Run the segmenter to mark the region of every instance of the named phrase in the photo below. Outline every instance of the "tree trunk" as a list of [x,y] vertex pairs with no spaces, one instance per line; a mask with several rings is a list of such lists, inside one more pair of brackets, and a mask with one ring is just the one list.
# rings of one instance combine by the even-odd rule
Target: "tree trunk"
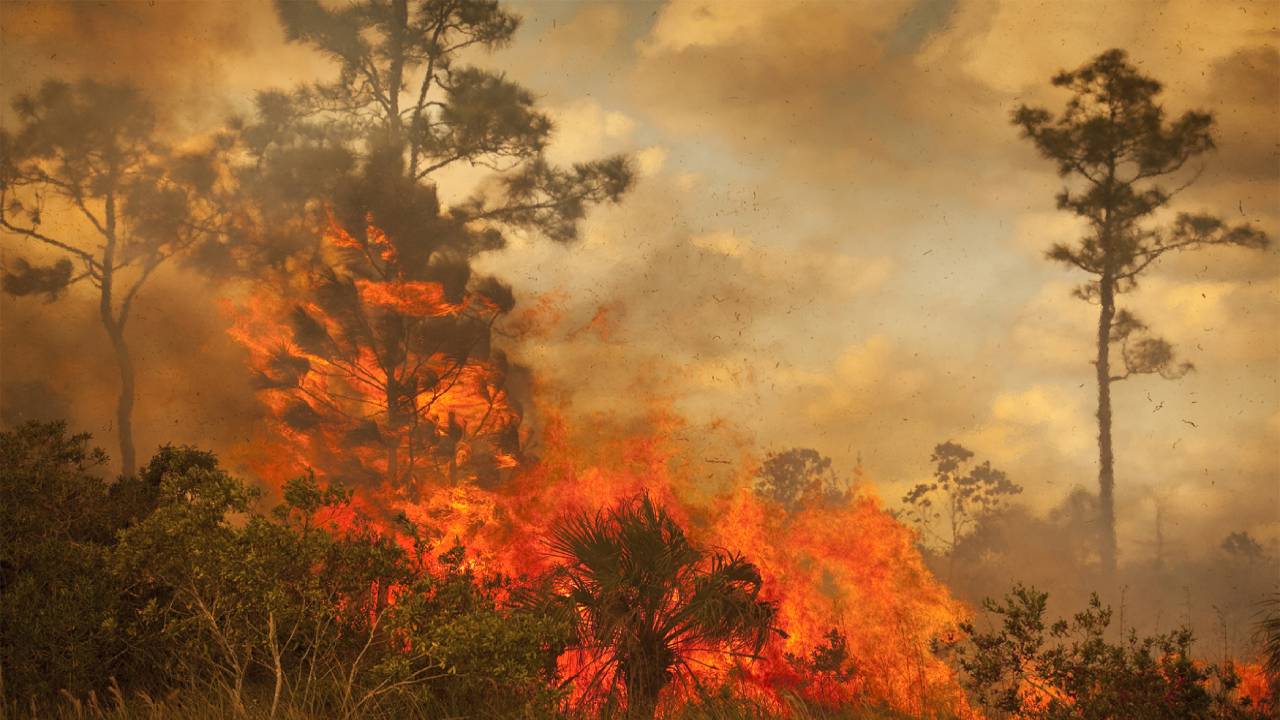
[[1104,573],[1109,576],[1115,572],[1117,552],[1114,505],[1114,463],[1111,432],[1112,418],[1110,390],[1111,382],[1109,355],[1111,327],[1115,312],[1115,294],[1114,282],[1108,274],[1104,274],[1100,281],[1100,306],[1097,341],[1096,375],[1098,388],[1098,405],[1097,409],[1099,462],[1099,529],[1100,557]]
[[126,475],[131,475],[137,471],[134,443],[132,429],[132,416],[135,397],[135,373],[129,350],[125,340],[123,328],[111,322],[107,327],[121,377],[120,392],[117,403],[116,414],[117,433],[119,441],[122,472]]
[[639,682],[629,678],[626,683],[627,695],[627,705],[625,717],[629,720],[652,720],[656,717],[658,701],[659,689],[652,687],[653,683]]
[[647,651],[642,650],[619,663],[626,695],[626,712],[624,717],[628,720],[653,720],[656,716],[659,698],[665,682],[665,672],[657,658],[660,652],[657,648],[649,647]]
[[393,371],[384,368],[386,380],[384,391],[387,411],[387,479],[392,488],[400,488],[400,468],[399,457],[401,441],[401,434],[404,423],[404,418],[401,409],[402,398],[399,384]]
[[126,302],[119,318],[113,308],[113,300],[116,239],[116,210],[114,193],[108,193],[105,202],[105,243],[103,254],[99,309],[101,321],[110,338],[121,378],[120,392],[117,403],[116,426],[120,449],[121,470],[124,475],[132,475],[137,469],[132,429],[132,418],[135,390],[135,372],[124,335]]
[[400,92],[402,87],[405,62],[405,37],[408,31],[409,13],[407,0],[393,0],[392,7],[395,16],[394,23],[389,32],[390,37],[391,55],[387,80],[387,88],[389,108],[387,128],[393,147],[402,153],[404,136],[403,119],[400,114]]
[[280,651],[273,612],[269,612],[268,629],[273,666],[274,684],[269,716],[272,720],[276,717],[278,710],[282,693],[284,678]]

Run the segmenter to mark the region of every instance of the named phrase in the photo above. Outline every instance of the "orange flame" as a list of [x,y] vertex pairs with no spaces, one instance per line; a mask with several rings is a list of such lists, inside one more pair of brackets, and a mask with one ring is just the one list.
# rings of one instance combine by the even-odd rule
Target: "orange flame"
[[[783,711],[783,692],[795,692],[816,701],[884,703],[908,713],[940,709],[972,717],[949,666],[931,651],[934,644],[951,642],[966,611],[929,573],[914,546],[913,534],[886,512],[868,487],[842,507],[806,507],[791,513],[751,491],[751,467],[740,467],[734,492],[711,495],[682,459],[674,438],[684,423],[670,413],[655,412],[646,433],[589,443],[576,436],[554,409],[546,409],[538,462],[522,461],[518,448],[500,445],[492,436],[518,427],[521,415],[503,390],[502,369],[482,359],[451,367],[448,357],[429,353],[413,360],[448,380],[419,400],[429,405],[412,410],[416,421],[444,430],[428,461],[402,477],[393,475],[394,454],[410,451],[409,428],[393,422],[385,386],[396,378],[385,357],[368,347],[337,359],[298,339],[287,318],[299,306],[330,335],[341,334],[340,324],[300,287],[264,288],[239,310],[231,335],[247,349],[253,370],[262,379],[270,421],[243,456],[255,473],[276,487],[308,467],[325,479],[350,481],[355,467],[365,474],[358,497],[362,508],[384,518],[399,514],[433,531],[439,544],[464,543],[477,570],[515,576],[537,574],[550,568],[542,542],[548,528],[569,513],[591,512],[646,491],[664,505],[698,543],[740,552],[757,565],[766,581],[765,595],[779,604],[779,623],[788,635],[774,640],[756,661],[710,652],[697,660],[708,680],[733,680],[742,690]],[[449,303],[442,286],[395,274],[379,281],[365,277],[353,283],[362,307],[415,320],[456,317],[465,312],[497,312],[483,299],[471,296]],[[833,629],[845,638],[849,672],[817,676],[796,664],[822,646]],[[395,264],[395,244],[373,226],[362,243],[333,223],[325,242]],[[371,419],[380,441],[370,444],[350,443],[351,423],[329,422],[329,415]],[[481,482],[475,474],[446,472],[442,467],[463,468],[484,462],[505,472],[501,482]],[[601,312],[591,324],[607,336],[608,312]],[[566,673],[587,659],[565,656],[561,662]],[[525,326],[536,322],[536,313],[519,319]]]

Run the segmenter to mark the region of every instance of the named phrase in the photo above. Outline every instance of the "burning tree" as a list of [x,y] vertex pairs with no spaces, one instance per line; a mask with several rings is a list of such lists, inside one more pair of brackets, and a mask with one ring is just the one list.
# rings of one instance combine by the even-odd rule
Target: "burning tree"
[[[450,240],[468,237],[458,222],[440,216],[426,199],[416,198],[402,207],[351,205],[344,209],[367,220],[355,233],[335,216],[322,247],[329,262],[317,263],[289,294],[260,297],[234,333],[253,353],[255,376],[283,430],[305,454],[304,461],[341,475],[412,491],[423,477],[492,480],[499,468],[514,466],[519,450],[519,408],[504,388],[507,365],[503,354],[490,348],[492,324],[514,304],[510,291],[492,278],[472,282],[466,265],[438,259]],[[375,196],[400,205],[392,193]],[[385,216],[390,232],[375,223]]]
[[[249,160],[238,174],[247,199],[237,219],[248,242],[238,243],[232,255],[251,266],[276,268],[276,281],[262,285],[236,335],[251,349],[258,378],[286,435],[309,447],[308,463],[330,471],[411,489],[426,471],[451,478],[491,479],[518,459],[520,409],[506,390],[507,360],[491,348],[492,325],[515,304],[510,290],[492,278],[472,277],[470,262],[477,254],[502,247],[509,227],[533,231],[557,241],[572,241],[589,206],[618,200],[632,182],[629,162],[621,156],[559,169],[542,156],[554,128],[529,91],[497,74],[458,63],[459,53],[472,48],[495,48],[510,40],[520,20],[491,0],[359,1],[335,10],[318,2],[279,2],[277,10],[290,40],[309,45],[338,65],[337,80],[259,94],[257,117],[237,125]],[[438,173],[460,164],[490,170],[492,176],[458,203],[443,205],[435,183]]]
[[[1116,559],[1111,384],[1138,374],[1158,374],[1167,378],[1180,377],[1191,365],[1176,362],[1171,344],[1148,334],[1146,326],[1129,311],[1117,308],[1118,295],[1136,290],[1140,275],[1167,253],[1216,245],[1263,248],[1270,242],[1265,234],[1249,225],[1230,226],[1211,215],[1180,213],[1168,228],[1150,227],[1153,216],[1167,206],[1175,193],[1159,183],[1214,147],[1212,115],[1192,110],[1169,123],[1157,98],[1163,86],[1128,63],[1125,52],[1111,49],[1077,70],[1057,74],[1052,83],[1073,93],[1063,112],[1056,116],[1046,109],[1021,106],[1013,114],[1012,121],[1069,183],[1057,196],[1058,207],[1085,220],[1089,232],[1074,245],[1056,244],[1047,252],[1048,257],[1094,276],[1076,290],[1076,296],[1099,307],[1094,366],[1098,396],[1099,495],[1102,520],[1100,553],[1105,571],[1114,571]],[[1125,372],[1116,374],[1111,367],[1111,347],[1119,344]]]
[[777,502],[788,512],[794,512],[807,505],[836,504],[849,499],[851,492],[847,487],[843,487],[832,467],[831,459],[810,448],[792,448],[782,452],[768,454],[755,475],[755,489],[761,496]]
[[379,175],[396,175],[412,186],[435,187],[440,172],[462,165],[492,171],[492,178],[442,212],[476,229],[464,256],[503,246],[502,227],[522,227],[563,242],[575,239],[579,222],[593,204],[617,201],[631,185],[632,171],[628,159],[618,155],[561,169],[542,156],[554,129],[551,119],[537,108],[534,94],[502,75],[459,63],[462,52],[499,48],[511,40],[521,20],[494,0],[363,0],[332,9],[315,0],[276,2],[288,39],[312,47],[339,67],[336,81],[303,84],[289,92],[275,90],[259,93],[255,118],[236,122],[249,159],[240,177],[250,199],[241,218],[252,242],[236,244],[237,255],[285,269],[289,257],[314,248],[315,226],[297,222],[305,215],[324,221],[324,210],[342,183],[375,166]]
[[1231,661],[1218,665],[1193,659],[1193,633],[1187,626],[1141,638],[1135,629],[1122,629],[1115,641],[1110,640],[1113,613],[1093,593],[1086,608],[1067,619],[1052,621],[1045,617],[1049,594],[1017,584],[1002,600],[985,599],[982,606],[992,617],[991,629],[978,630],[972,622],[962,626],[968,642],[959,648],[958,663],[967,676],[965,682],[979,704],[998,716],[1045,720],[1074,720],[1078,718],[1125,718],[1161,720],[1168,718],[1215,718],[1243,720],[1273,716],[1266,704],[1259,705],[1246,694],[1237,692],[1240,679]]

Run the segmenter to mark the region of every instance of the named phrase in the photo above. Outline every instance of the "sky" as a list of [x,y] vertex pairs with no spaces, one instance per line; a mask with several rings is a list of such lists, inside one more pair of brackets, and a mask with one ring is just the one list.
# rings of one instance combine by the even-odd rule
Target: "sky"
[[[1034,510],[1048,510],[1076,487],[1097,483],[1091,344],[1096,309],[1069,296],[1082,276],[1043,258],[1047,247],[1082,230],[1053,204],[1060,180],[1008,120],[1021,102],[1058,109],[1066,99],[1047,80],[1113,47],[1125,48],[1137,66],[1165,84],[1166,110],[1208,109],[1218,118],[1217,151],[1206,157],[1197,182],[1177,197],[1173,210],[1213,212],[1280,236],[1280,8],[1275,2],[941,0],[668,2],[513,2],[525,22],[511,47],[469,58],[531,87],[557,123],[550,158],[568,163],[616,152],[632,153],[641,177],[624,203],[592,212],[580,241],[567,247],[524,236],[479,264],[514,285],[521,311],[537,312],[546,329],[513,344],[512,353],[575,418],[612,415],[640,424],[655,404],[686,416],[690,434],[725,427],[756,454],[799,446],[817,448],[848,474],[856,464],[889,502],[929,474],[932,446],[955,439],[1011,475]],[[1125,301],[1198,368],[1184,379],[1132,378],[1115,387],[1118,509],[1122,555],[1149,553],[1157,501],[1190,547],[1244,528],[1274,547],[1280,545],[1280,250],[1216,249],[1166,258]],[[10,4],[0,4],[0,70],[6,98],[49,77],[94,73],[139,79],[164,90],[172,126],[199,133],[250,107],[253,90],[294,84],[330,71],[310,51],[286,44],[268,4],[235,2]],[[229,447],[249,433],[231,418],[252,416],[257,406],[245,378],[207,383],[208,367],[243,362],[223,333],[216,290],[172,270],[142,296],[136,334],[142,358],[188,357],[147,374],[139,403],[140,449],[165,440]],[[110,402],[113,372],[87,306],[73,296],[53,306],[5,297],[0,305],[4,394],[12,408],[27,402],[44,374],[75,378],[76,388],[45,401],[88,425],[87,405]],[[441,181],[442,195],[465,194],[476,175],[463,171]]]

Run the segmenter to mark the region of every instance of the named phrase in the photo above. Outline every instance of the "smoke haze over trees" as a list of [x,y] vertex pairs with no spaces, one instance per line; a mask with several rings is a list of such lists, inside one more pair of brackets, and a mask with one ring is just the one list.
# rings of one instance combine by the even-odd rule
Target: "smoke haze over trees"
[[[4,582],[7,626],[4,680],[43,696],[108,688],[92,668],[112,666],[132,692],[200,676],[225,709],[386,712],[473,707],[501,692],[552,709],[587,681],[562,659],[585,647],[606,668],[593,702],[642,715],[671,711],[671,697],[715,717],[717,697],[702,694],[701,651],[736,656],[740,681],[834,704],[876,700],[911,717],[956,702],[965,673],[1009,686],[1014,663],[961,668],[960,644],[1020,645],[1026,624],[1087,609],[1071,630],[1098,635],[1066,655],[1024,657],[1061,676],[1105,671],[1154,689],[1153,658],[1206,660],[1224,671],[1162,667],[1196,685],[1260,682],[1280,566],[1280,256],[1268,241],[1280,228],[1280,57],[1273,6],[1173,0],[1159,14],[1138,4],[900,1],[822,5],[688,0],[624,3],[454,0],[268,3],[1,3],[0,424],[7,433]],[[556,581],[542,546],[567,517],[620,558],[645,539],[644,492],[666,552],[686,540],[685,561],[653,586],[563,552]],[[650,638],[619,617],[640,595],[696,640]],[[393,633],[437,654],[398,657]],[[1017,581],[1032,589],[983,611]],[[303,680],[325,662],[340,682]],[[564,593],[568,577],[594,592]],[[661,576],[651,561],[627,572]]]

